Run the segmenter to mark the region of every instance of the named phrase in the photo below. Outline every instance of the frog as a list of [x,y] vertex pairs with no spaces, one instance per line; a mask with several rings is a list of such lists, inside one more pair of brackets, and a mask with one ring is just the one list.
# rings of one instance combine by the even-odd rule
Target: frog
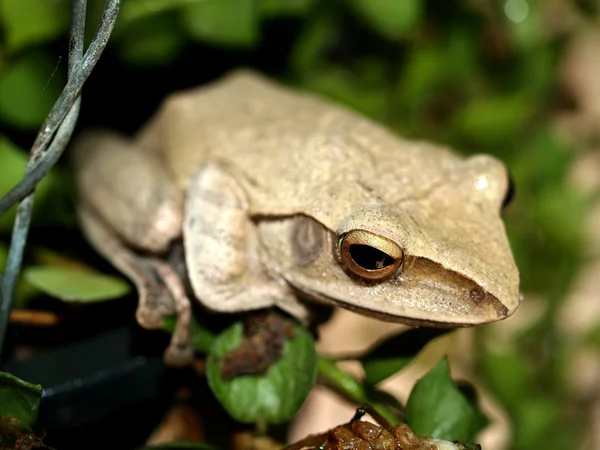
[[186,365],[192,360],[192,305],[197,301],[208,314],[233,314],[274,307],[306,324],[315,305],[339,307],[381,320],[415,326],[456,328],[488,324],[511,316],[520,305],[519,275],[501,215],[512,189],[506,164],[487,154],[463,156],[446,146],[424,140],[406,139],[379,123],[315,93],[299,91],[249,69],[238,69],[212,82],[168,95],[154,114],[132,137],[108,130],[84,131],[75,141],[71,152],[78,194],[77,212],[84,236],[96,251],[133,282],[140,297],[135,316],[140,326],[151,329],[163,328],[165,315],[178,316],[164,359],[172,365]]

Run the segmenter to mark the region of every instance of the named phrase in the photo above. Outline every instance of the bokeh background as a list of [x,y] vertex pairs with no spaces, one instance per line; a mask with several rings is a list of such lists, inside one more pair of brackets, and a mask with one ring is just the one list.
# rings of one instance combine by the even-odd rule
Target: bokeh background
[[[231,69],[248,66],[289,84],[347,105],[405,135],[448,144],[464,154],[486,152],[505,160],[516,183],[516,198],[504,217],[521,275],[524,301],[517,315],[505,322],[468,331],[449,350],[460,348],[455,366],[485,391],[502,426],[484,449],[600,449],[600,1],[595,0],[125,0],[108,48],[84,87],[82,110],[76,132],[92,126],[107,126],[131,134],[150,116],[167,93],[216,79]],[[66,79],[70,2],[65,0],[0,0],[0,193],[6,192],[23,175],[27,151]],[[39,188],[25,267],[75,255],[94,267],[109,271],[86,247],[78,233],[73,211],[73,193],[69,167],[63,160]],[[39,305],[43,297],[32,276],[22,278],[17,289],[17,306]],[[5,260],[14,213],[0,217],[0,268]],[[91,38],[104,3],[90,1],[88,29]],[[353,338],[369,335],[365,324],[351,328]],[[327,339],[333,343],[349,339],[328,329]]]

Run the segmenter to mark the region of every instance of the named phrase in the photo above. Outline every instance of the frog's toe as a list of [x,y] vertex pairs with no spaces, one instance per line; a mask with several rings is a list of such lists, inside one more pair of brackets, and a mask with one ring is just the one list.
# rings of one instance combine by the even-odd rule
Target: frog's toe
[[164,327],[163,315],[159,310],[154,309],[139,307],[136,312],[136,319],[140,326],[146,329],[160,329]]
[[191,364],[193,360],[194,351],[192,343],[182,342],[177,343],[171,342],[171,343],[164,353],[164,361],[166,365],[174,367],[183,367]]

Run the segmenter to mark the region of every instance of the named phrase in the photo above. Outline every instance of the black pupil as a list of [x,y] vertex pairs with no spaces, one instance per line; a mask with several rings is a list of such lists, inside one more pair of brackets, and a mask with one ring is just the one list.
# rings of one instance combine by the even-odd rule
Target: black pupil
[[368,270],[377,270],[382,269],[390,265],[394,262],[393,258],[385,253],[371,246],[358,244],[354,244],[349,247],[349,253],[353,260],[361,267]]

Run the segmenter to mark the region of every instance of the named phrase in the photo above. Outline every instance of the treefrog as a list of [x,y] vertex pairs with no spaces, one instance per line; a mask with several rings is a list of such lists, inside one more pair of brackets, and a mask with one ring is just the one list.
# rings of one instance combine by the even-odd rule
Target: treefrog
[[[89,131],[76,140],[72,151],[79,195],[78,213],[84,234],[96,250],[133,281],[139,291],[138,322],[146,328],[161,328],[164,315],[176,313],[179,319],[165,358],[172,364],[184,364],[192,358],[190,300],[198,300],[209,312],[232,313],[276,306],[301,320],[309,320],[311,302],[323,302],[384,320],[416,326],[461,327],[494,322],[512,315],[520,303],[519,276],[500,215],[510,185],[506,167],[494,157],[479,154],[465,159],[445,147],[428,142],[406,140],[367,118],[308,93],[297,92],[244,69],[210,84],[170,95],[149,122],[131,139],[109,131]],[[178,246],[183,249],[183,269],[177,267],[172,256]]]

